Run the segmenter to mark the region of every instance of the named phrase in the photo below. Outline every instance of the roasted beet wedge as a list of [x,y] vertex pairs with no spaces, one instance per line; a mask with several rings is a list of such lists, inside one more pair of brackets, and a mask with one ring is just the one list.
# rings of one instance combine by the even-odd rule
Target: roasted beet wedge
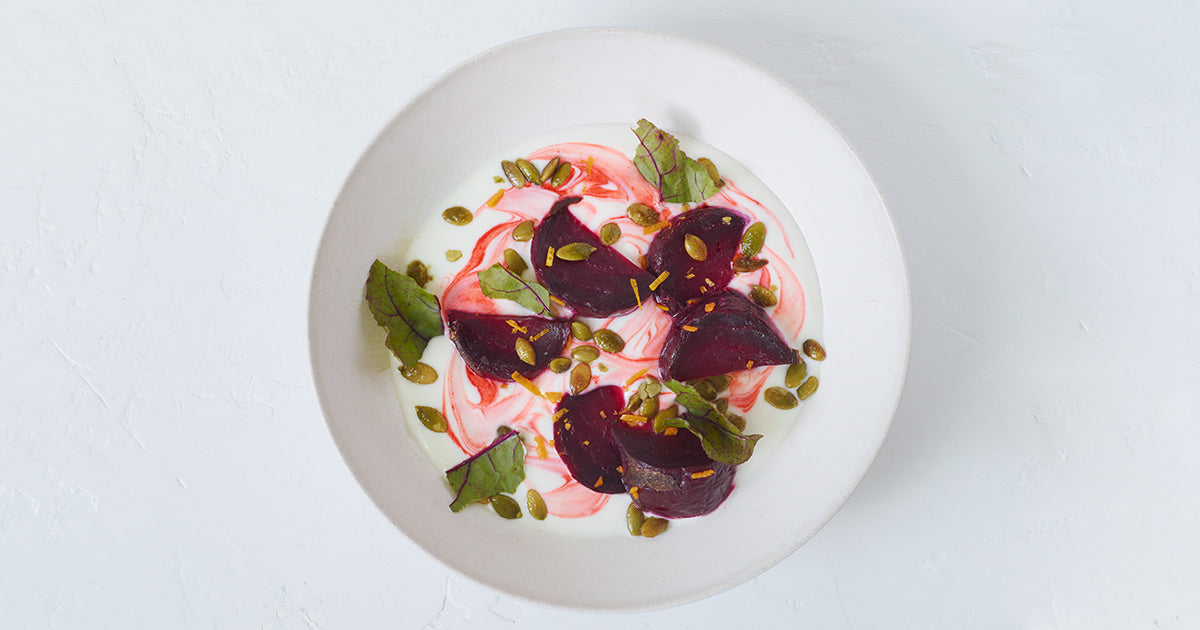
[[[543,372],[553,358],[560,356],[570,334],[570,320],[545,318],[537,316],[514,316],[471,313],[449,309],[445,314],[448,334],[469,368],[481,375],[500,381],[512,381],[513,371],[529,379]],[[530,340],[537,358],[534,365],[527,364],[516,353],[516,341],[519,337]]]
[[[725,289],[734,274],[731,263],[739,248],[746,222],[742,215],[730,209],[716,206],[703,206],[675,216],[669,225],[658,232],[649,247],[646,257],[647,271],[656,279],[664,270],[670,274],[655,289],[656,298],[673,313],[684,307],[689,299],[712,295]],[[706,254],[704,261],[695,260],[684,245],[688,234],[701,240],[705,244]]]
[[[781,337],[777,329],[763,309],[738,292],[727,290],[714,296],[701,299],[686,307],[675,316],[659,356],[659,367],[663,380],[675,379],[683,381],[730,373],[756,366],[789,364],[795,361],[795,353]],[[714,305],[711,311],[705,309],[710,302]]]
[[578,395],[566,395],[557,406],[556,412],[563,412],[554,423],[554,443],[557,451],[575,480],[597,492],[609,494],[625,493],[625,487],[621,479],[621,456],[615,444],[612,432],[613,420],[618,417],[625,403],[623,391],[619,386],[610,385],[594,389]]
[[706,514],[717,508],[728,496],[732,489],[736,467],[713,460],[706,455],[698,438],[689,431],[681,429],[673,435],[655,434],[649,422],[634,427],[618,421],[614,426],[613,433],[622,456],[623,480],[637,506],[644,511],[668,518],[685,518]]
[[[579,201],[581,197],[566,197],[557,201],[535,230],[531,245],[531,254],[537,279],[554,296],[560,299],[579,315],[590,317],[606,317],[627,312],[639,306],[638,298],[644,300],[650,296],[649,285],[653,277],[613,248],[602,243],[600,239],[571,213],[569,206]],[[596,248],[585,260],[571,261],[555,257],[551,265],[547,265],[547,254],[550,247],[557,249],[571,243],[585,243]],[[636,294],[631,284],[631,278],[638,284]]]

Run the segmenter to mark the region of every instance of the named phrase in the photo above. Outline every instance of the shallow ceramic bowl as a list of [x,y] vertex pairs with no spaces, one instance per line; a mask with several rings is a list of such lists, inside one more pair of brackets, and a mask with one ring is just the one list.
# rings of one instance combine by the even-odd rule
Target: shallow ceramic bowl
[[[310,299],[310,343],[315,382],[332,435],[352,471],[374,502],[406,535],[449,566],[481,582],[522,597],[562,606],[614,610],[659,608],[700,598],[738,585],[780,561],[811,537],[840,507],[864,475],[886,435],[901,394],[910,343],[910,299],[901,254],[889,216],[870,178],[838,132],[802,97],[763,69],[708,45],[659,34],[607,29],[559,31],[513,42],[487,52],[450,71],[415,97],[380,134],[350,175],[332,211],[316,259]],[[548,131],[585,123],[632,122],[644,117],[669,130],[691,136],[727,153],[765,181],[794,215],[811,248],[824,299],[824,344],[828,351],[819,392],[803,406],[803,416],[759,475],[738,486],[727,502],[699,527],[680,527],[650,542],[619,532],[608,538],[584,539],[548,535],[526,527],[502,526],[488,509],[451,514],[443,472],[430,465],[403,423],[381,332],[364,306],[363,286],[371,261],[402,255],[413,232],[464,171],[484,157]]]

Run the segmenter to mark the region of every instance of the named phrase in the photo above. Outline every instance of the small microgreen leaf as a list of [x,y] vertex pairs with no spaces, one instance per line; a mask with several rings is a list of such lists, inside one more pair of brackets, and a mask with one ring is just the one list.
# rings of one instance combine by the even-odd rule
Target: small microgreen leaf
[[702,446],[709,457],[727,464],[738,465],[748,460],[753,453],[755,445],[762,435],[745,435],[718,410],[701,396],[693,387],[672,379],[664,383],[676,396],[675,402],[688,411],[677,416],[684,421],[687,429],[700,438]]
[[525,280],[498,263],[477,273],[481,290],[485,296],[495,299],[503,299],[513,301],[540,315],[547,316],[552,316],[550,297],[546,288],[539,283]]
[[421,288],[413,278],[389,268],[377,259],[370,270],[365,289],[365,298],[376,322],[388,332],[385,344],[406,367],[412,367],[419,361],[430,339],[443,334],[443,329],[438,300],[433,294]]
[[640,143],[635,151],[634,163],[641,175],[658,189],[664,202],[679,203],[689,203],[702,202],[718,192],[718,187],[704,167],[681,150],[675,137],[658,128],[645,119],[640,119],[634,131]]
[[512,493],[525,478],[524,462],[525,454],[524,447],[518,433],[510,432],[494,440],[489,446],[461,463],[446,471],[446,477],[455,496],[449,507],[454,512],[458,512],[471,503],[494,496],[503,492]]

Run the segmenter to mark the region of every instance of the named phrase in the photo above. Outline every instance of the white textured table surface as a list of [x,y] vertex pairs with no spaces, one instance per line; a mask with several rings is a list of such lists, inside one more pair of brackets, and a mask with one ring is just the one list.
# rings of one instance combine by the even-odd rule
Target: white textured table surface
[[[888,2],[865,9],[824,2],[660,3],[432,2],[210,2],[16,2],[0,7],[0,441],[0,628],[497,628],[501,627],[1192,628],[1200,625],[1200,89],[1200,11],[1194,3],[1044,1],[1017,3]],[[870,474],[841,512],[801,550],[748,584],[685,607],[624,617],[596,617],[515,600],[450,573],[396,531],[359,489],[333,446],[312,390],[304,314],[312,259],[329,206],[359,154],[399,107],[427,81],[475,53],[515,37],[587,24],[652,28],[712,41],[766,66],[802,91],[840,127],[861,155],[891,207],[911,268],[915,324],[909,387],[890,436]]]

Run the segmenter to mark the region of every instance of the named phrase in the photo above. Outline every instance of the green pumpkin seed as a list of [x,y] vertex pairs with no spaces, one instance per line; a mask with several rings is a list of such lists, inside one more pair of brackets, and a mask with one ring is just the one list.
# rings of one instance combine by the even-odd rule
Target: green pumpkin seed
[[505,264],[509,271],[519,277],[528,267],[527,263],[518,252],[510,248],[506,248],[503,253]]
[[646,418],[651,418],[655,417],[659,410],[659,401],[657,397],[652,397],[648,398],[644,398],[638,408],[637,414]]
[[761,250],[765,240],[765,225],[761,222],[756,222],[749,227],[743,235],[741,242],[741,249],[742,255],[746,258],[752,258],[758,254]]
[[706,245],[702,239],[692,234],[686,234],[685,237],[684,247],[687,254],[693,259],[697,261],[704,261],[707,257],[707,249]]
[[726,398],[718,398],[714,403],[715,408],[721,413],[724,414],[728,411],[729,405],[729,400]]
[[785,376],[784,385],[789,389],[796,388],[802,384],[807,375],[807,364],[801,359],[796,363],[792,364],[787,370]]
[[806,400],[816,392],[819,384],[817,377],[813,376],[805,380],[797,390],[797,394],[801,400]]
[[429,384],[435,382],[438,376],[436,370],[427,364],[422,363],[418,363],[410,368],[402,366],[399,370],[403,377],[412,382],[418,384]]
[[620,239],[621,235],[620,227],[614,223],[609,222],[602,225],[599,234],[602,243],[606,245],[612,245]]
[[650,538],[656,537],[666,531],[669,525],[669,521],[659,517],[649,517],[643,523],[640,532],[643,537]]
[[725,183],[721,177],[714,163],[708,158],[703,157],[696,160],[706,171],[709,177],[713,181],[717,188],[723,187]]
[[774,306],[778,303],[778,297],[769,288],[759,285],[755,285],[751,288],[750,295],[751,300],[763,308]]
[[462,256],[461,250],[454,249],[446,250],[445,256],[448,262],[453,262],[459,260]]
[[728,387],[732,380],[732,377],[728,375],[716,375],[706,379],[713,387],[715,391],[719,393],[725,391]]
[[578,321],[573,321],[571,324],[572,334],[574,338],[580,341],[587,341],[593,339],[593,333],[590,327],[583,323]]
[[518,166],[513,161],[504,160],[501,164],[503,174],[514,187],[519,188],[525,187],[528,183],[527,179]]
[[556,156],[550,160],[540,173],[540,177],[543,182],[548,181],[555,175],[557,167],[559,166],[559,157]]
[[705,379],[700,379],[698,380],[690,381],[688,384],[692,386],[703,399],[707,401],[711,401],[716,399],[718,393],[711,383]]
[[558,164],[550,181],[551,185],[556,188],[563,186],[570,178],[572,170],[571,164],[568,162],[563,162]]
[[613,353],[621,352],[625,345],[624,340],[616,332],[606,329],[602,329],[594,332],[594,340],[597,345],[606,352]]
[[643,399],[636,391],[629,399],[623,409],[623,413],[633,413],[641,404]]
[[774,386],[767,389],[764,393],[764,400],[773,407],[784,410],[796,407],[798,403],[795,396],[787,389],[778,386]]
[[463,226],[469,224],[473,219],[473,214],[467,208],[460,206],[454,206],[443,211],[442,216],[445,221],[454,225]]
[[599,358],[601,352],[595,346],[587,345],[581,345],[574,348],[571,352],[572,358],[582,363],[588,363]]
[[523,242],[531,240],[534,232],[534,224],[533,220],[526,220],[517,225],[512,232],[512,238],[519,242]]
[[733,261],[732,266],[735,271],[739,273],[746,273],[755,271],[767,265],[768,261],[763,259],[751,258],[745,258],[743,257]]
[[660,215],[658,211],[644,204],[636,202],[627,207],[627,216],[636,224],[642,227],[648,227],[656,224],[660,222]]
[[445,433],[448,429],[448,424],[445,418],[441,412],[433,407],[423,406],[415,406],[415,410],[419,421],[429,430],[434,432]]
[[542,182],[539,171],[532,163],[525,159],[520,158],[515,161],[516,165],[527,181],[531,184],[536,186],[541,184]]
[[744,431],[746,427],[746,419],[740,415],[734,414],[727,414],[726,417],[739,431]]
[[626,519],[628,530],[632,536],[640,536],[645,519],[644,513],[635,505],[631,503],[627,511]]
[[586,243],[578,242],[574,242],[562,246],[556,250],[556,256],[561,259],[569,261],[578,261],[587,260],[597,247]]
[[550,361],[548,367],[552,372],[560,374],[570,369],[572,363],[571,359],[564,357],[556,357]]
[[826,353],[821,344],[814,340],[810,339],[803,342],[803,350],[804,354],[816,361],[823,361],[826,357]]
[[512,520],[521,518],[522,515],[520,507],[516,500],[507,495],[501,494],[493,495],[489,500],[490,504],[497,514],[506,519]]
[[590,366],[586,363],[579,363],[571,370],[568,383],[571,394],[578,394],[585,390],[591,383],[592,376]]
[[654,417],[654,429],[655,433],[662,433],[668,426],[667,421],[678,417],[678,405],[672,405],[664,409],[661,409]]
[[530,365],[536,365],[536,353],[531,343],[526,339],[522,337],[517,337],[515,344],[515,350],[519,358],[524,362]]
[[418,286],[423,287],[432,279],[425,264],[419,260],[414,260],[408,264],[406,271],[406,275],[414,280]]
[[546,519],[548,513],[546,505],[540,494],[536,490],[528,489],[526,499],[526,506],[530,516],[539,521]]
[[662,392],[662,385],[660,382],[653,380],[647,380],[642,382],[637,391],[644,398],[649,398],[656,397]]

